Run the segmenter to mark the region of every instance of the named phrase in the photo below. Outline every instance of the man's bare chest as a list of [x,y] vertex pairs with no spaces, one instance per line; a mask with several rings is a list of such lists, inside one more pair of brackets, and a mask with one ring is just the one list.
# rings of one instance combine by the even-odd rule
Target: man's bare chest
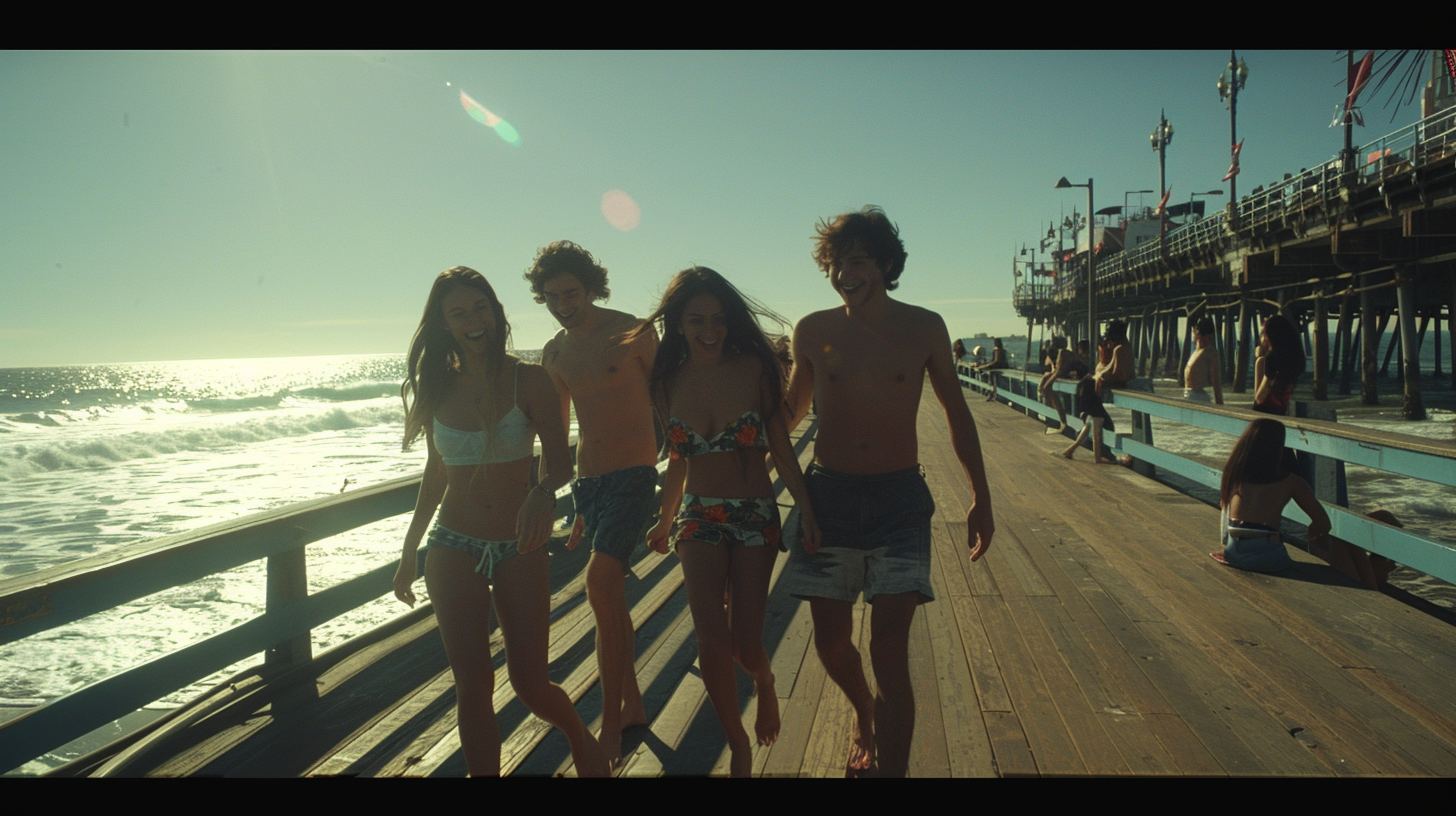
[[908,338],[882,338],[882,342],[874,342],[875,338],[857,337],[849,333],[839,333],[826,338],[818,354],[816,369],[818,385],[828,390],[865,389],[873,393],[885,390],[892,391],[913,388],[918,394],[928,355]]
[[641,367],[633,356],[629,345],[619,344],[605,348],[591,348],[583,344],[563,344],[553,363],[553,368],[572,392],[585,394],[624,387],[642,379]]

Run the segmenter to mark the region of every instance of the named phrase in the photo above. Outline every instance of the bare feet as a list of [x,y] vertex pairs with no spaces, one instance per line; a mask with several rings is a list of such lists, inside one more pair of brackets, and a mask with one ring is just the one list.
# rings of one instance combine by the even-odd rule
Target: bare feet
[[777,697],[774,685],[774,676],[770,674],[767,684],[756,684],[757,706],[755,725],[756,738],[759,745],[770,746],[776,741],[781,724]]
[[624,701],[622,708],[621,725],[623,729],[648,725],[648,719],[641,697],[637,696],[633,701]]
[[598,739],[601,749],[610,767],[616,768],[621,760],[621,728],[609,728],[604,722]]
[[607,758],[600,744],[589,732],[583,729],[586,742],[581,747],[580,753],[573,754],[577,774],[578,778],[599,778],[611,776],[612,763]]
[[873,728],[873,715],[871,711],[857,713],[853,741],[850,751],[848,766],[850,770],[867,770],[873,766],[875,755],[875,748]]
[[750,778],[752,774],[753,753],[751,745],[734,746],[730,744],[730,778]]
[[610,764],[615,768],[621,761],[622,732],[628,728],[648,725],[648,719],[640,697],[636,697],[632,702],[624,701],[621,710],[617,725],[613,729],[604,719],[599,739],[601,747]]
[[1051,455],[1058,455],[1068,460],[1072,460],[1075,452],[1075,447],[1062,451],[1053,451]]

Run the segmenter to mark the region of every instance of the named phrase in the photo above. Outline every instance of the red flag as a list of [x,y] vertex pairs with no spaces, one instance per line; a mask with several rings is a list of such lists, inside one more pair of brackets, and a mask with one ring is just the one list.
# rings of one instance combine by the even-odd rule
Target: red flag
[[1154,215],[1161,215],[1168,200],[1171,193],[1171,186],[1163,195],[1157,207],[1154,212]]
[[1244,139],[1232,147],[1232,161],[1228,173],[1223,177],[1222,181],[1228,181],[1240,173],[1239,158]]
[[1354,74],[1347,77],[1348,94],[1345,103],[1345,111],[1347,115],[1354,106],[1359,94],[1369,81],[1373,62],[1373,51],[1371,51],[1353,68]]

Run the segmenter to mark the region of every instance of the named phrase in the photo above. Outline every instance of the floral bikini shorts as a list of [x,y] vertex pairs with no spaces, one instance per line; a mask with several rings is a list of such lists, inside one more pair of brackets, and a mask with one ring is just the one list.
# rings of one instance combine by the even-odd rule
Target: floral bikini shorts
[[782,538],[778,507],[774,500],[769,498],[712,498],[685,494],[671,533],[673,543],[686,539],[722,545],[737,541],[746,546],[776,546],[782,551],[786,551]]

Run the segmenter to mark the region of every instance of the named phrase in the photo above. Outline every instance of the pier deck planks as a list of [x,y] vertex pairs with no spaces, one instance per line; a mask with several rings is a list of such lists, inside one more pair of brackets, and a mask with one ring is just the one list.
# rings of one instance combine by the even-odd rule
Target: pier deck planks
[[[989,555],[970,562],[964,522],[970,494],[933,390],[925,388],[919,423],[922,460],[936,505],[932,583],[937,600],[917,611],[910,642],[918,721],[909,764],[913,776],[1226,775],[1456,775],[1456,703],[1445,693],[1456,667],[1456,629],[1384,595],[1360,587],[1294,547],[1295,569],[1277,577],[1242,573],[1217,565],[1205,553],[1216,547],[1218,510],[1122,468],[1093,465],[1086,450],[1073,463],[1048,455],[1067,443],[1035,420],[972,397],[994,499],[997,532]],[[431,619],[408,627],[318,674],[314,700],[283,689],[255,691],[160,742],[176,743],[174,756],[151,769],[161,774],[458,775],[464,772],[454,727],[453,685]],[[636,667],[652,724],[625,733],[622,776],[727,774],[727,745],[697,673],[695,639],[675,558],[650,555],[635,565],[628,596],[639,631]],[[855,713],[818,661],[809,609],[780,586],[781,558],[771,585],[764,640],[775,674],[783,729],[775,745],[755,748],[754,772],[765,776],[844,777]],[[591,621],[578,564],[553,555],[552,672],[595,728],[600,714]],[[521,709],[501,668],[497,678],[507,773],[573,775],[565,741]],[[855,605],[854,630],[872,690],[869,648],[871,606]],[[741,719],[751,735],[757,703],[748,677],[739,671]]]

